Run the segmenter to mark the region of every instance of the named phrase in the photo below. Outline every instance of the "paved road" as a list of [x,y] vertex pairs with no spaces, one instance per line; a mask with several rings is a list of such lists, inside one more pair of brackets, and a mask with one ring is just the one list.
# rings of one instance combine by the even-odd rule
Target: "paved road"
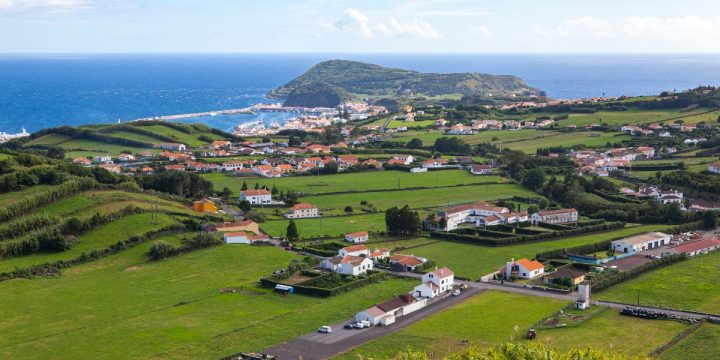
[[464,290],[460,296],[451,296],[435,302],[418,311],[398,318],[394,324],[387,326],[377,326],[359,330],[355,329],[349,330],[342,327],[355,320],[351,319],[331,325],[333,331],[329,334],[314,332],[269,349],[262,352],[276,356],[281,360],[293,360],[297,359],[310,360],[326,359],[356,347],[374,339],[399,330],[432,314],[456,304],[483,291],[475,287]]

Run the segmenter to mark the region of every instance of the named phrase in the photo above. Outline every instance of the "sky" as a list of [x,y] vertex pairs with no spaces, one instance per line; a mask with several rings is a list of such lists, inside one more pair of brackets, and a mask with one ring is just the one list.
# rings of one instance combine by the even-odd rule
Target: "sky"
[[192,53],[247,52],[398,53],[720,53],[720,0],[532,0],[355,0],[252,0],[0,0],[0,52],[9,53],[165,53],[169,52]]

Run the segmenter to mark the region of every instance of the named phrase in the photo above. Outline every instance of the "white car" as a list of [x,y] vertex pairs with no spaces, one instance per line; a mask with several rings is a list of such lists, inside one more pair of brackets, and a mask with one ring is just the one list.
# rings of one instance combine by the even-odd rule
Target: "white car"
[[330,333],[332,332],[332,328],[329,326],[322,326],[317,330],[321,333]]
[[459,296],[461,293],[462,292],[458,289],[457,289],[453,291],[452,294],[454,296]]

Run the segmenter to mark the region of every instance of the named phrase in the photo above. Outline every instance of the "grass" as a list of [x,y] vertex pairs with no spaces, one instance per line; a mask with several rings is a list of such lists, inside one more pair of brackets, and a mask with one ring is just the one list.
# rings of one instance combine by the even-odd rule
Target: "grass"
[[394,333],[379,338],[337,357],[337,359],[357,359],[358,355],[381,358],[388,358],[410,347],[435,352],[436,357],[444,354],[462,349],[461,339],[469,339],[469,345],[490,345],[524,338],[526,330],[534,323],[559,310],[566,305],[565,301],[502,292],[488,291],[413,324]]
[[152,230],[176,223],[174,218],[165,214],[159,214],[157,224],[153,224],[151,218],[152,214],[148,213],[127,216],[111,223],[97,228],[79,236],[78,243],[69,250],[57,253],[36,253],[31,255],[0,260],[0,272],[5,272],[12,271],[16,268],[23,268],[35,265],[40,265],[46,262],[53,262],[59,260],[68,260],[73,259],[81,255],[82,253],[105,248],[119,241],[124,240],[134,235],[139,235]]
[[[373,213],[369,214],[362,214],[349,216],[305,219],[296,219],[295,221],[299,234],[301,238],[314,238],[326,236],[336,237],[347,232],[360,231],[369,231],[376,232],[385,230],[385,224],[384,213]],[[284,237],[289,220],[271,220],[260,224],[261,230],[274,237]]]
[[[0,307],[4,319],[0,324],[0,357],[18,359],[52,358],[60,354],[68,358],[96,358],[100,353],[105,359],[164,358],[183,359],[218,358],[242,351],[258,351],[314,330],[319,326],[351,317],[357,311],[412,288],[416,281],[392,279],[328,299],[300,296],[281,296],[255,286],[257,279],[287,264],[295,255],[273,247],[221,245],[158,262],[147,261],[144,255],[150,244],[143,244],[125,252],[67,270],[62,277],[54,279],[14,280],[0,283],[0,292],[4,294]],[[220,294],[219,289],[227,287],[239,289],[235,294]]]
[[31,145],[58,145],[71,139],[69,136],[58,134],[47,134],[49,135],[42,136],[30,141],[26,144]]
[[502,178],[495,176],[474,176],[463,170],[445,170],[416,174],[399,171],[388,171],[366,172],[313,176],[302,176],[268,179],[245,179],[218,173],[203,174],[202,176],[213,183],[216,189],[229,188],[234,194],[238,195],[243,182],[247,182],[249,187],[253,188],[255,183],[268,186],[270,189],[274,186],[283,191],[292,190],[303,193],[314,194],[337,192],[394,189],[402,189],[416,187],[432,187],[485,182],[504,182]]
[[80,156],[85,156],[108,155],[115,156],[124,152],[137,153],[143,151],[157,152],[157,149],[153,149],[136,147],[106,143],[98,141],[83,139],[72,139],[65,142],[58,144],[58,146],[66,150],[70,150],[66,153],[66,158],[70,158]]
[[36,210],[37,213],[46,213],[49,215],[61,217],[91,215],[97,212],[106,213],[121,209],[129,205],[145,208],[149,208],[154,205],[158,205],[159,210],[168,210],[192,213],[186,205],[180,203],[167,200],[147,194],[127,192],[116,190],[104,190],[102,191],[88,191],[56,201],[49,205]]
[[720,252],[716,252],[706,255],[693,257],[691,259],[649,272],[614,286],[598,294],[598,299],[633,303],[637,302],[637,296],[639,291],[641,304],[714,313],[720,313],[720,276]]
[[142,129],[148,130],[161,135],[169,136],[175,139],[179,142],[184,144],[190,147],[197,147],[207,145],[208,142],[199,139],[199,136],[204,135],[210,136],[212,138],[220,139],[220,136],[209,133],[206,133],[193,129],[191,134],[186,133],[163,125],[161,124],[157,124],[159,125],[143,126]]
[[435,123],[436,120],[420,120],[411,122],[407,122],[398,120],[394,120],[389,123],[387,127],[390,129],[392,129],[405,126],[411,128],[423,128],[431,126]]
[[518,259],[523,257],[532,258],[539,252],[594,243],[641,233],[666,229],[668,225],[644,225],[614,230],[606,232],[547,241],[500,247],[490,247],[457,242],[445,241],[436,242],[429,245],[413,248],[411,253],[434,260],[438,266],[448,266],[459,276],[477,280],[482,275],[488,274],[497,270],[507,261],[512,258]]
[[718,360],[718,344],[720,344],[720,325],[705,323],[700,328],[684,339],[660,355],[658,359],[665,360],[683,360],[687,359],[702,360]]
[[597,316],[577,326],[539,330],[537,339],[545,344],[562,352],[570,351],[574,348],[583,349],[588,347],[610,351],[628,356],[643,356],[654,349],[667,343],[676,335],[685,329],[689,325],[674,321],[648,320],[619,315],[618,310],[610,309]]
[[15,203],[17,203],[30,197],[46,192],[50,190],[55,186],[52,185],[36,185],[29,187],[25,187],[21,190],[8,192],[0,194],[0,202],[6,207]]
[[484,200],[491,200],[505,198],[510,198],[516,195],[526,197],[541,197],[540,195],[515,184],[495,184],[493,185],[480,185],[444,188],[440,189],[430,189],[372,192],[314,196],[302,198],[300,200],[317,206],[323,211],[332,210],[336,212],[341,212],[345,206],[360,207],[360,201],[366,201],[381,210],[394,206],[403,206],[407,204],[414,209],[440,206],[444,207],[449,205]]

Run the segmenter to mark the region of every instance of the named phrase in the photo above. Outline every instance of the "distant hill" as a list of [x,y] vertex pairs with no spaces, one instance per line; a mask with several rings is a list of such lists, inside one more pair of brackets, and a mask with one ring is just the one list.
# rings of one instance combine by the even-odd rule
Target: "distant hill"
[[493,75],[477,73],[422,73],[415,71],[382,67],[377,65],[353,61],[339,60],[331,60],[316,64],[303,74],[284,85],[271,91],[268,96],[274,98],[284,98],[286,106],[335,106],[344,100],[367,99],[372,102],[384,99],[398,99],[412,97],[471,96],[486,96],[491,99],[518,95],[523,96],[537,95],[544,96],[544,92],[531,87],[518,77],[510,75]]

